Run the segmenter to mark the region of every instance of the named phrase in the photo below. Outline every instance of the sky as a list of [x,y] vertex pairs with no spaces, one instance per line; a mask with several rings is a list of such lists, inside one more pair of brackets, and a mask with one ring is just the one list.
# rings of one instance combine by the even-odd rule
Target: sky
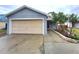
[[[0,0],[0,14],[4,14],[9,13],[9,12],[14,10],[23,5],[26,5],[33,8],[41,11],[47,13],[54,11],[57,12],[63,12],[67,14],[73,13],[78,14],[79,14],[79,4],[78,6],[79,2],[78,0]],[[75,2],[74,3],[74,1],[75,1]]]

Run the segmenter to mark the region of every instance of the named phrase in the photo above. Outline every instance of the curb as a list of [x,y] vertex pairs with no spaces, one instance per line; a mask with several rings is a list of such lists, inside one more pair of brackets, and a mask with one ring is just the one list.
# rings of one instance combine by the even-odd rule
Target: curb
[[69,42],[74,43],[78,43],[78,41],[74,39],[70,38],[67,37],[58,32],[54,30],[51,31],[53,31],[63,39]]

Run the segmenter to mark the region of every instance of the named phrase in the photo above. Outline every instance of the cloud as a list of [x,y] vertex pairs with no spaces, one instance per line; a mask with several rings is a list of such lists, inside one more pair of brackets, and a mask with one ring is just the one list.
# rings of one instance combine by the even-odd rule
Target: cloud
[[21,6],[22,5],[26,5],[32,7],[41,11],[43,11],[47,13],[51,11],[56,11],[56,12],[60,11],[64,11],[66,14],[66,12],[69,13],[70,11],[70,9],[68,7],[64,8],[64,7],[68,5],[70,5],[74,4],[72,5],[79,4],[79,0],[1,0],[0,3],[0,4],[5,5],[11,5],[11,6],[3,6],[3,7],[12,9],[16,7],[12,7],[13,4],[14,5]]
[[70,8],[72,13],[79,14],[79,5],[70,5],[69,8]]
[[[74,13],[79,14],[79,5],[54,5],[48,4],[50,5],[46,5],[40,4],[42,5],[30,5],[30,7],[34,8],[41,11],[46,12],[46,13],[54,11],[57,12],[64,12],[66,14]],[[8,13],[13,10],[16,9],[16,8],[22,6],[20,5],[0,5],[0,14],[4,14]]]
[[[79,0],[1,0],[0,3],[0,4],[4,5],[8,4],[6,5],[19,5],[17,6],[26,5],[32,7],[39,10],[47,13],[54,10],[54,11],[58,12],[56,11],[65,11],[69,12],[70,11],[67,7],[65,10],[64,6],[69,5],[75,4],[79,4]],[[7,7],[7,6],[5,7],[10,8],[12,7]]]
[[60,5],[66,5],[79,4],[79,0],[1,0],[0,3],[1,4],[5,4],[3,5],[8,4],[9,4],[13,5],[11,4],[15,5],[13,4],[20,5],[25,5],[23,4],[31,5],[32,4],[37,5],[38,3],[38,6],[41,2],[42,6],[44,4],[48,5],[47,4]]
[[13,5],[0,5],[0,14],[5,14],[15,9],[17,6]]

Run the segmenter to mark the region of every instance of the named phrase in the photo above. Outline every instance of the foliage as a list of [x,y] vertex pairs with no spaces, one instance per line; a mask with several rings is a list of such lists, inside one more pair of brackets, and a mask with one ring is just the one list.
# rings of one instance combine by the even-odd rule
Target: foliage
[[69,17],[70,22],[74,22],[75,23],[76,22],[78,18],[77,15],[73,14],[72,13]]
[[69,16],[69,21],[72,22],[72,27],[74,27],[74,25],[78,20],[79,17],[77,15],[73,14],[72,14],[70,15]]
[[66,22],[67,18],[65,14],[62,12],[56,13],[54,12],[50,12],[50,13],[52,16],[52,22],[54,23],[58,23],[62,24],[62,23]]
[[72,33],[75,34],[70,37],[77,40],[79,40],[79,29],[77,28],[72,28]]
[[[60,32],[62,34],[66,36],[70,37],[74,39],[79,40],[79,29],[73,28],[75,23],[78,21],[79,17],[75,14],[70,14],[66,15],[62,12],[57,13],[53,12],[50,12],[52,19],[52,21],[55,25],[56,23],[56,26],[56,30]],[[66,29],[64,23],[67,21],[72,22],[72,28],[68,28],[67,26]],[[58,26],[57,24],[61,24],[59,25]]]
[[0,29],[0,34],[2,32],[6,32],[6,30],[2,29]]
[[76,23],[79,18],[76,14],[72,14],[66,15],[62,12],[57,13],[53,12],[48,13],[51,14],[53,24],[54,23],[58,23],[56,22],[62,23],[66,22],[69,18],[69,21],[73,23],[74,25],[75,21]]
[[67,19],[66,15],[62,12],[59,12],[57,18],[58,16],[58,21],[60,24],[65,23]]
[[72,34],[73,33],[79,36],[79,29],[77,28],[73,28],[72,30]]
[[51,14],[52,20],[52,21],[54,24],[57,23],[58,19],[57,17],[57,13],[53,12],[48,13]]

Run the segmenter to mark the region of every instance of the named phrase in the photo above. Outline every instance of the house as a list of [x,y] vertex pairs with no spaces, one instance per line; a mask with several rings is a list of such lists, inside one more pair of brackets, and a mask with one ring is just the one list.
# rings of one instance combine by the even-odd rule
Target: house
[[[65,21],[65,25],[66,25],[71,28],[72,26],[72,22],[67,21],[66,23]],[[79,21],[78,21],[74,23],[74,28],[79,28]]]
[[67,21],[66,20],[65,25],[67,25],[68,28],[71,28],[72,26],[72,22]]
[[45,34],[43,35],[47,34],[47,21],[51,21],[48,19],[48,15],[44,13],[34,9],[26,6],[25,5],[7,14],[6,15],[8,19],[7,25],[8,29],[7,27],[7,33],[10,34]]
[[79,28],[79,21],[77,21],[74,26],[75,28]]

